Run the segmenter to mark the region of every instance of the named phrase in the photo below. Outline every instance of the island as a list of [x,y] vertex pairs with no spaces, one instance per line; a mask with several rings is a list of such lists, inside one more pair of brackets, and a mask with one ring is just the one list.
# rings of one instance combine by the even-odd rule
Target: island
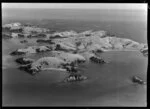
[[[45,43],[46,45],[33,46],[29,46],[24,48],[20,48],[10,53],[13,56],[17,56],[19,55],[24,56],[15,60],[20,65],[19,69],[23,70],[33,75],[34,75],[45,70],[55,70],[64,71],[70,74],[65,81],[81,81],[87,79],[87,77],[80,74],[77,74],[78,70],[77,68],[80,64],[88,62],[93,62],[99,64],[107,64],[103,58],[96,54],[100,53],[117,50],[118,51],[126,51],[131,50],[129,51],[135,50],[141,52],[144,56],[148,56],[148,45],[146,44],[137,42],[130,39],[124,38],[120,38],[116,36],[108,34],[108,32],[103,30],[95,31],[89,30],[78,33],[74,31],[68,31],[60,32],[56,31],[51,33],[50,29],[37,27],[38,26],[29,25],[18,23],[13,23],[9,24],[6,24],[2,26],[2,32],[3,38],[36,38],[42,37],[42,39],[39,39],[35,42],[40,43]],[[50,52],[51,55],[37,59],[31,59],[26,56],[28,54],[32,54],[43,53],[46,52]]]

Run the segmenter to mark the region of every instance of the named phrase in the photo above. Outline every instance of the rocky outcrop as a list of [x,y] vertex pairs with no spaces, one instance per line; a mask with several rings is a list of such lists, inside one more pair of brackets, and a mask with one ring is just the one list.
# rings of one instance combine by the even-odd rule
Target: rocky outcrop
[[140,52],[144,55],[142,56],[146,56],[147,58],[148,54],[148,46],[146,45],[144,45],[143,48],[140,49]]
[[23,49],[18,49],[15,51],[9,54],[14,55],[21,55],[25,54],[29,53],[27,54],[33,53],[37,53],[42,52],[51,51],[51,48],[48,46],[31,46],[27,47]]
[[21,57],[22,58],[17,58],[15,61],[18,63],[23,65],[30,64],[35,61],[33,59]]
[[93,62],[101,64],[106,62],[101,58],[95,56],[91,56],[93,57],[90,57],[90,60]]
[[74,75],[69,75],[69,77],[68,77],[63,81],[68,82],[73,82],[82,81],[87,79],[87,77],[79,74],[72,74]]
[[148,55],[148,49],[141,49],[143,50],[139,50],[143,53],[143,55],[147,57]]
[[33,75],[34,75],[39,72],[39,70],[33,69],[31,68],[31,64],[27,64],[29,65],[22,65],[18,68],[21,70],[25,71],[30,74]]
[[60,44],[56,44],[56,46],[55,50],[60,51],[58,50],[63,51],[76,51],[76,48],[75,48],[71,46],[66,45],[68,44],[62,43],[58,43]]
[[135,84],[136,83],[144,85],[147,83],[141,79],[141,78],[137,76],[133,76],[132,80]]
[[52,40],[48,39],[47,40],[45,39],[37,39],[37,41],[35,42],[40,43],[46,43],[51,44],[55,44]]

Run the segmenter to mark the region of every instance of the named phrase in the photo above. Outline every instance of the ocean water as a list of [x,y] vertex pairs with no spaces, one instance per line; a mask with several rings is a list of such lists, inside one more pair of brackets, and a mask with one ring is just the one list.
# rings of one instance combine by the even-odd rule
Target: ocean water
[[[145,81],[147,77],[147,70],[148,58],[143,56],[140,52],[136,51],[122,51],[120,52],[114,51],[98,54],[110,63],[100,65],[93,63],[87,63],[81,67],[82,73],[88,77],[88,79],[84,81],[75,83],[62,83],[63,80],[68,74],[61,72],[48,71],[42,72],[36,75],[37,76],[32,76],[27,73],[23,71],[18,70],[18,65],[13,61],[18,57],[13,57],[8,54],[15,50],[26,46],[35,45],[35,39],[29,40],[29,44],[20,44],[18,39],[13,39],[9,40],[2,40],[2,50],[3,66],[2,78],[3,90],[2,94],[3,100],[3,106],[146,106],[147,94],[147,85],[139,85],[132,83],[131,76],[139,76]],[[103,12],[99,13],[99,10],[95,11],[76,11],[62,10],[64,11],[56,10],[50,10],[46,11],[42,10],[26,10],[22,11],[16,10],[17,11],[11,10],[3,11],[4,16],[3,23],[14,22],[14,21],[25,22],[29,22],[58,31],[73,30],[79,32],[92,29],[93,30],[105,30],[120,37],[129,38],[136,41],[143,43],[147,43],[147,23],[145,19],[146,13],[139,11],[134,12],[132,11],[127,12],[121,11],[110,11],[106,10]]]

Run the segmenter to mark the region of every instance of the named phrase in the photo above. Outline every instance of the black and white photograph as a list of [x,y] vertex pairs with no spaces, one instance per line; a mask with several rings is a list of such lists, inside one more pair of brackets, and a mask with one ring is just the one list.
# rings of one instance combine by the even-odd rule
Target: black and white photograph
[[1,3],[2,5],[2,75],[2,106],[65,106],[108,107],[147,107],[147,80],[148,58],[147,20],[148,8],[148,3]]

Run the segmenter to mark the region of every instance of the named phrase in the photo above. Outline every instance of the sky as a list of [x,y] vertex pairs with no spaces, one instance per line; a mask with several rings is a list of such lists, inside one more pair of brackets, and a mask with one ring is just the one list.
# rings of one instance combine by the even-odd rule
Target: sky
[[123,4],[119,3],[2,3],[2,9],[9,8],[38,8],[42,9],[40,8],[44,9],[42,8],[46,9],[44,8],[53,9],[131,9],[129,10],[134,9],[147,10],[147,3],[121,3]]

